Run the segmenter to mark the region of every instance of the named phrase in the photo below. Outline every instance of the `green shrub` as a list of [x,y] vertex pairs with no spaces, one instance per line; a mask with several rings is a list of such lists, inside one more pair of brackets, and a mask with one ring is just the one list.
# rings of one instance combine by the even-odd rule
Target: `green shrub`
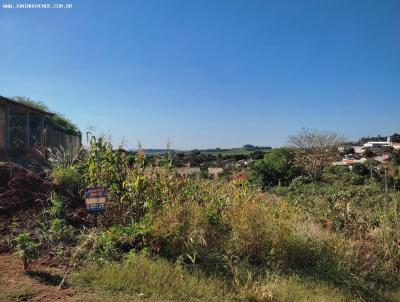
[[81,179],[80,171],[79,173],[78,169],[74,166],[67,166],[65,167],[57,167],[53,169],[52,173],[53,181],[57,184],[63,187],[68,191],[72,193],[77,193],[80,187]]
[[60,239],[65,235],[67,227],[65,221],[61,219],[55,218],[51,223],[50,231],[52,234],[56,239]]
[[344,184],[359,185],[363,185],[365,180],[364,176],[351,172],[349,172],[342,175],[341,180]]
[[64,203],[63,198],[56,193],[57,192],[52,191],[49,198],[50,206],[46,211],[50,216],[51,217],[56,218],[61,216],[63,212]]
[[145,223],[139,223],[128,226],[123,226],[117,225],[100,232],[93,232],[83,236],[80,240],[85,245],[82,247],[87,259],[106,261],[121,260],[124,256],[124,254],[135,249],[139,251],[146,247],[149,242],[148,235],[149,237],[150,230]]
[[327,169],[329,171],[327,172],[333,173],[338,175],[342,175],[348,172],[349,172],[349,168],[346,166],[332,166]]
[[353,172],[361,176],[362,176],[366,177],[370,175],[370,171],[369,170],[367,166],[366,168],[366,165],[362,163],[358,163],[353,166],[352,172]]
[[26,272],[27,272],[30,259],[31,259],[35,258],[38,254],[38,249],[39,245],[33,242],[33,241],[30,234],[25,232],[23,232],[18,235],[15,239],[16,245],[16,250],[15,255],[17,255],[23,262],[23,267]]
[[252,182],[256,183],[264,188],[266,188],[277,185],[285,185],[289,184],[292,179],[300,174],[300,169],[295,166],[295,153],[293,149],[285,148],[280,148],[274,149],[272,151],[265,154],[263,159],[257,161],[252,165],[251,170],[252,177],[251,178]]

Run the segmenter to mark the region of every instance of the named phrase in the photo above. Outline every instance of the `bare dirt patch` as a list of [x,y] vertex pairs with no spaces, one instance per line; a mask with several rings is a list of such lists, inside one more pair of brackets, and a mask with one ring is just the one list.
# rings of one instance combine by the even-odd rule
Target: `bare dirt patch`
[[54,191],[64,197],[66,204],[69,208],[74,209],[82,206],[81,200],[73,197],[60,187],[55,185],[50,181],[27,169],[15,164],[9,163],[0,163],[0,215],[5,216],[11,216],[27,210],[32,211],[37,211],[43,208],[48,201],[48,197],[51,191]]
[[76,225],[84,224],[85,216],[82,200],[71,195],[59,186],[31,171],[13,163],[0,163],[0,252],[8,252],[5,236],[9,235],[12,227],[19,226],[23,229],[17,231],[26,230],[32,228],[35,223],[35,215],[39,214],[43,209],[49,205],[49,195],[53,191],[63,198],[65,210],[65,218],[69,224]]
[[24,273],[19,261],[12,256],[7,254],[2,254],[0,257],[0,288],[2,289],[0,292],[0,301],[70,301],[68,299],[75,295],[75,291],[71,289],[57,291],[56,286],[48,284],[47,280],[51,280],[60,279],[59,274],[60,272],[53,268],[54,269],[33,265],[30,272]]
[[59,268],[43,266],[40,260],[33,263],[28,273],[24,272],[21,264],[16,258],[9,254],[0,254],[0,302],[25,301],[30,301],[35,302],[42,301],[46,302],[59,301],[69,301],[73,302],[84,301],[103,301],[116,302],[129,301],[136,302],[140,301],[151,302],[163,302],[160,300],[150,300],[139,297],[115,293],[101,292],[96,292],[85,289],[68,288],[57,290],[57,286],[64,272],[64,268]]
[[0,215],[12,215],[22,210],[31,209],[35,209],[43,207],[41,203],[46,201],[48,194],[53,187],[51,182],[45,180],[38,175],[20,166],[9,163],[0,163]]

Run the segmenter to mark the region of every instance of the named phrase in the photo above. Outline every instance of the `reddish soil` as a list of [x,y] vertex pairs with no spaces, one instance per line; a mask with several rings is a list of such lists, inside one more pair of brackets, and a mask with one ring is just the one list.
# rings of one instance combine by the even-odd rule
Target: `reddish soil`
[[76,290],[70,289],[57,290],[57,286],[61,277],[62,271],[53,268],[52,271],[48,268],[35,265],[31,266],[31,272],[24,273],[18,260],[10,255],[2,254],[4,255],[0,255],[0,286],[1,290],[0,297],[0,301],[70,301],[72,296],[76,295]]
[[82,206],[81,202],[67,193],[61,188],[55,185],[51,182],[41,177],[37,174],[18,165],[10,163],[0,163],[0,215],[13,215],[23,210],[40,210],[47,203],[49,194],[53,190],[64,197],[67,202],[67,206],[73,208]]
[[0,254],[0,302],[15,302],[20,301],[41,302],[65,301],[70,302],[130,302],[167,302],[167,301],[155,299],[146,299],[140,295],[131,295],[98,291],[80,288],[65,288],[58,290],[57,287],[65,272],[65,268],[57,268],[46,266],[39,258],[35,263],[30,266],[30,271],[26,273],[23,271],[21,262],[14,257],[8,254]]
[[0,163],[0,214],[5,215],[11,215],[23,210],[30,209],[41,208],[43,202],[46,202],[49,193],[53,187],[51,182],[46,181],[36,174],[20,166],[9,163]]
[[0,163],[0,252],[7,251],[6,245],[2,239],[2,235],[8,235],[12,226],[18,225],[22,229],[29,229],[35,224],[35,215],[40,213],[44,207],[48,205],[50,192],[54,190],[58,195],[62,196],[65,203],[65,219],[71,224],[83,224],[85,215],[83,205],[83,201],[72,196],[62,188],[53,184],[51,181],[41,177],[37,174],[18,165],[10,163]]

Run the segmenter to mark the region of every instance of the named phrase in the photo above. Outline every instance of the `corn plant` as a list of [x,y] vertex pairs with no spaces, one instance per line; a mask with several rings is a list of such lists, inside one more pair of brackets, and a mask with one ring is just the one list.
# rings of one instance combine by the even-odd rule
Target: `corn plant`
[[87,156],[84,169],[85,170],[84,177],[85,185],[89,187],[96,186],[102,186],[107,188],[111,197],[119,197],[123,189],[122,183],[125,180],[128,167],[125,153],[120,145],[117,150],[114,150],[112,144],[102,139],[96,139],[96,137],[92,136],[87,152]]

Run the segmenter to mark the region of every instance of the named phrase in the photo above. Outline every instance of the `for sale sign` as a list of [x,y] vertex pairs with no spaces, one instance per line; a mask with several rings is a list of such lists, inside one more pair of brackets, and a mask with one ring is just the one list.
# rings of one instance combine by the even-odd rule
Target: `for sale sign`
[[93,188],[86,188],[85,191],[85,203],[86,211],[90,212],[94,212],[103,211],[106,209],[106,205],[107,193],[106,189],[102,187],[95,187]]

